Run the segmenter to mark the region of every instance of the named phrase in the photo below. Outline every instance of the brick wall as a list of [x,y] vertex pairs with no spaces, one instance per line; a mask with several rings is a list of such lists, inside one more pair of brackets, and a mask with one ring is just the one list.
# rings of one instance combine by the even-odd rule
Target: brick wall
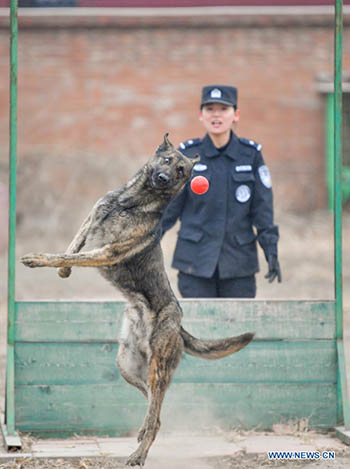
[[[263,144],[263,152],[272,172],[276,206],[280,210],[309,211],[326,206],[324,125],[325,99],[317,90],[316,75],[320,72],[331,72],[333,65],[333,32],[331,19],[319,21],[311,18],[304,21],[268,19],[240,23],[239,18],[227,22],[215,17],[191,23],[165,19],[154,24],[145,20],[118,19],[118,23],[102,17],[84,27],[78,19],[56,27],[52,18],[50,27],[23,20],[19,38],[19,126],[18,165],[19,219],[31,204],[36,215],[48,216],[51,206],[66,205],[65,195],[73,198],[79,188],[88,209],[93,201],[108,190],[124,182],[154,150],[165,132],[169,130],[171,140],[176,144],[187,138],[202,136],[203,131],[197,117],[201,86],[213,83],[226,83],[238,86],[241,117],[237,130],[240,136],[254,139]],[[0,147],[1,165],[0,183],[5,184],[6,161],[8,153],[8,82],[0,80]],[[8,76],[8,31],[0,28],[0,76]],[[350,70],[350,30],[346,25],[344,36],[344,68]]]

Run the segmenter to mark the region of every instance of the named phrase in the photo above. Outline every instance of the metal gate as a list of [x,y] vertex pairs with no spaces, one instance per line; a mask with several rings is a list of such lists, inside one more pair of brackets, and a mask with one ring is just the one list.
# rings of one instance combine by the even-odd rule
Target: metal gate
[[[206,412],[210,401],[210,413],[223,425],[268,428],[275,422],[292,418],[309,418],[313,426],[332,427],[343,421],[346,426],[338,431],[344,440],[349,439],[350,414],[343,346],[342,263],[342,205],[341,164],[342,146],[341,132],[342,120],[342,0],[336,0],[335,28],[334,131],[333,137],[334,153],[335,300],[330,301],[316,301],[182,300],[186,328],[194,334],[203,337],[220,337],[255,330],[257,339],[237,356],[228,357],[219,363],[203,363],[190,357],[185,357],[174,378],[174,384],[168,393],[164,413],[173,415],[180,410],[189,413],[196,407],[199,412]],[[120,434],[139,425],[145,404],[138,392],[122,382],[113,360],[118,344],[116,339],[123,303],[59,302],[16,302],[15,296],[16,172],[17,114],[17,0],[11,1],[10,192],[8,287],[8,326],[6,404],[6,420],[2,428],[7,448],[22,446],[16,430],[29,431],[36,434],[63,436],[74,433],[111,433]]]

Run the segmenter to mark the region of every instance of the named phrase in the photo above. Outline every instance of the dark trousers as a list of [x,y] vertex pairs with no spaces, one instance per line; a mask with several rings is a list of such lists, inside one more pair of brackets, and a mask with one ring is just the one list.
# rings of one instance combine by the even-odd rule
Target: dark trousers
[[202,278],[187,274],[179,271],[178,276],[178,288],[183,298],[215,298],[219,297],[226,298],[254,298],[256,295],[256,282],[255,275],[245,277],[225,279],[219,279],[218,269],[217,268],[212,278]]

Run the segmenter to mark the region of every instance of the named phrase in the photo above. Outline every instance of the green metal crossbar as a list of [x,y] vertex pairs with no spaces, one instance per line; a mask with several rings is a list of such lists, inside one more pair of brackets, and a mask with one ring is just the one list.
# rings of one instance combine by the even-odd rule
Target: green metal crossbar
[[[350,422],[349,391],[347,387],[345,362],[343,342],[343,310],[342,267],[342,199],[341,182],[342,160],[342,53],[343,17],[342,0],[335,0],[334,59],[334,205],[334,235],[335,243],[334,247],[335,265],[334,275],[335,281],[335,299],[332,303],[331,314],[335,314],[336,328],[333,334],[327,336],[328,351],[329,357],[333,356],[333,344],[336,339],[337,351],[337,369],[338,375],[336,383],[337,401],[337,422],[344,421],[344,427],[336,429],[339,437],[350,444]],[[7,351],[6,386],[6,407],[5,422],[1,426],[6,448],[21,447],[21,442],[16,432],[15,403],[15,345],[16,337],[15,322],[19,304],[15,302],[16,220],[16,163],[17,133],[17,53],[18,37],[17,0],[11,0],[10,7],[11,31],[10,76],[10,170],[9,185],[10,189],[8,271],[8,328]],[[22,343],[19,348],[20,353],[26,350],[26,339],[22,337]],[[252,317],[256,320],[254,303],[251,303]],[[193,308],[202,308],[199,302],[193,302]],[[81,314],[86,314],[87,308],[83,305]],[[335,387],[335,381],[324,386]],[[270,317],[279,317],[280,313],[277,306],[277,315]],[[44,392],[43,386],[39,386],[39,392]],[[55,311],[61,306],[52,305]],[[34,307],[31,314],[37,314]],[[311,317],[315,313],[310,309]],[[325,340],[321,336],[316,340]],[[41,329],[47,334],[45,327]],[[214,310],[215,317],[219,314]],[[309,348],[314,345],[308,343]],[[257,349],[263,345],[256,345]],[[332,380],[332,373],[328,379]],[[326,305],[320,305],[321,309]],[[314,353],[318,350],[316,346]],[[334,399],[334,408],[336,403]]]

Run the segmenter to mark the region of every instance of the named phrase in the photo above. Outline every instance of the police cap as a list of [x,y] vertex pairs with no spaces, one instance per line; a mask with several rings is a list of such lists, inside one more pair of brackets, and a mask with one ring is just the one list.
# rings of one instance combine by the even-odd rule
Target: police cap
[[214,103],[220,103],[231,106],[235,108],[237,107],[237,88],[231,86],[221,85],[211,85],[203,87],[202,92],[201,109],[205,104]]

